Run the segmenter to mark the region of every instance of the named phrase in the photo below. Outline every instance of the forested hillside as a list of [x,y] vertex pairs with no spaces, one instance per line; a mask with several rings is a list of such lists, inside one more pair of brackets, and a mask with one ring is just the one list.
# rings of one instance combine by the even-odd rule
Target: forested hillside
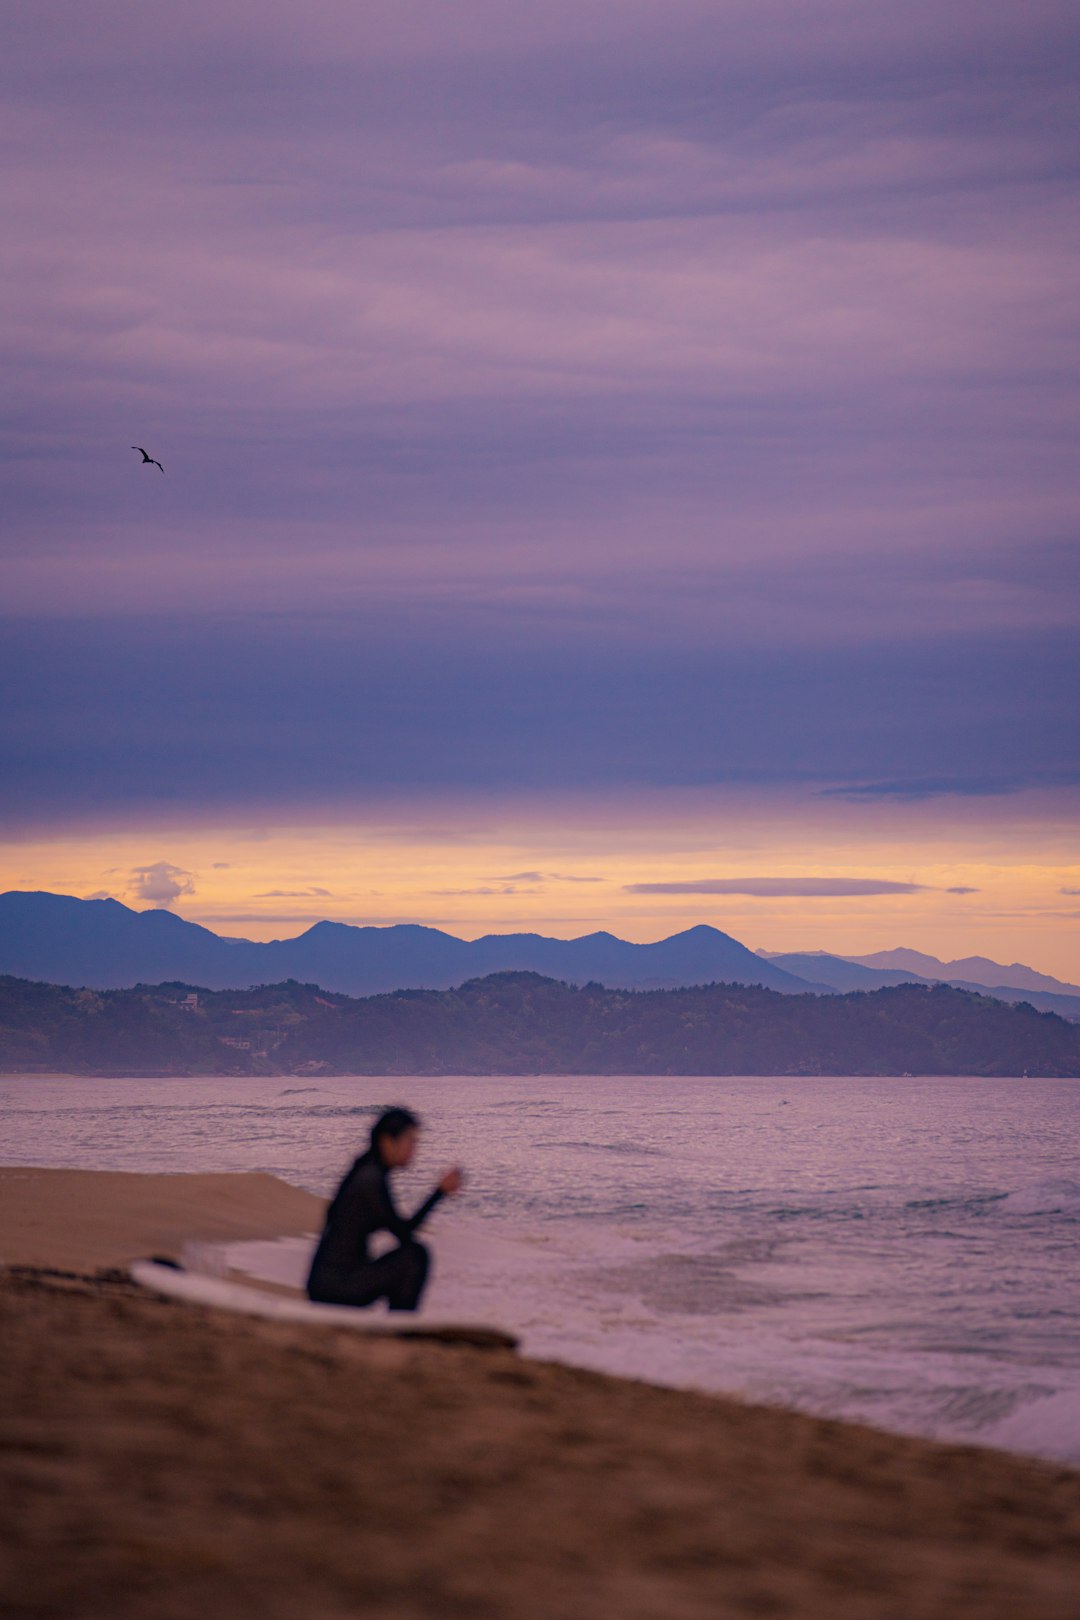
[[292,982],[245,991],[207,992],[176,984],[96,993],[0,977],[0,1071],[91,1074],[502,1074],[547,1073],[865,1075],[939,1074],[1080,1076],[1080,1027],[1051,1014],[948,987],[907,985],[839,996],[786,995],[760,987],[721,985],[669,991],[615,991],[591,984],[578,988],[531,973],[500,973],[445,991],[401,991],[357,1000]]

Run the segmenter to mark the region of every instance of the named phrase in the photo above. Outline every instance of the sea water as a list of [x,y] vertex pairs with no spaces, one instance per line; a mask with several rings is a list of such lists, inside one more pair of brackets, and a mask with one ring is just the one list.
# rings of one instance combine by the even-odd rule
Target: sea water
[[[1080,1082],[1008,1079],[541,1077],[520,1078],[0,1079],[0,1155],[5,1163],[149,1171],[267,1171],[326,1195],[364,1144],[374,1110],[402,1101],[421,1111],[426,1125],[418,1163],[398,1180],[401,1206],[417,1203],[443,1168],[459,1161],[469,1174],[466,1193],[441,1205],[425,1230],[436,1256],[427,1306],[438,1315],[497,1322],[521,1333],[527,1353],[660,1382],[712,1390],[915,1433],[991,1444],[1080,1463]],[[301,1281],[311,1248],[308,1241],[234,1245],[216,1262],[277,1280]]]

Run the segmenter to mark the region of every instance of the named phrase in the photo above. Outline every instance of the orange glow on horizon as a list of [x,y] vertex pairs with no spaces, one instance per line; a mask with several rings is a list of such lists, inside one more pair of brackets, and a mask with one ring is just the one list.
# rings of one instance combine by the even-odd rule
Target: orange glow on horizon
[[[636,796],[630,805],[600,802],[443,804],[440,813],[364,813],[345,825],[141,829],[57,836],[0,845],[0,888],[43,889],[87,897],[107,893],[139,910],[159,902],[218,933],[258,939],[290,937],[323,918],[366,924],[424,923],[464,937],[526,929],[568,938],[601,929],[644,942],[701,923],[713,924],[755,948],[860,954],[905,945],[946,959],[979,954],[1007,963],[1018,960],[1067,980],[1080,980],[1080,871],[1070,817],[1015,797],[972,803],[860,807],[822,801],[767,806],[751,795],[697,793]],[[869,879],[920,886],[907,893],[821,896],[631,892],[630,885],[758,878]]]

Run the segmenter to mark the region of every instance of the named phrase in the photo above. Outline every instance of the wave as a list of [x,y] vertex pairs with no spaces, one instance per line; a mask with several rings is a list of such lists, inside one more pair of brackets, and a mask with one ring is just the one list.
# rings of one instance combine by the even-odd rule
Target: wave
[[1073,1388],[1056,1392],[1023,1404],[1002,1420],[980,1434],[980,1440],[1010,1450],[1071,1463],[1075,1466],[1080,1460],[1080,1389]]
[[578,1140],[556,1140],[537,1140],[531,1145],[535,1148],[544,1149],[558,1148],[563,1149],[568,1148],[641,1157],[665,1157],[665,1150],[655,1146],[638,1142],[618,1141],[606,1142]]
[[1000,1207],[1005,1213],[1012,1215],[1037,1215],[1052,1214],[1080,1217],[1080,1182],[1065,1177],[1040,1181],[1004,1194],[999,1201]]

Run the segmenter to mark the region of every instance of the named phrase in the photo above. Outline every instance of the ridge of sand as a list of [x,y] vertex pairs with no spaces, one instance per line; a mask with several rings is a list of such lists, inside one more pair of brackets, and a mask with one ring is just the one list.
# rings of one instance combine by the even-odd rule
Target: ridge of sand
[[83,1271],[122,1266],[151,1254],[179,1258],[185,1242],[227,1242],[300,1235],[320,1230],[325,1201],[277,1177],[262,1173],[156,1174],[0,1166],[0,1264],[34,1266]]

